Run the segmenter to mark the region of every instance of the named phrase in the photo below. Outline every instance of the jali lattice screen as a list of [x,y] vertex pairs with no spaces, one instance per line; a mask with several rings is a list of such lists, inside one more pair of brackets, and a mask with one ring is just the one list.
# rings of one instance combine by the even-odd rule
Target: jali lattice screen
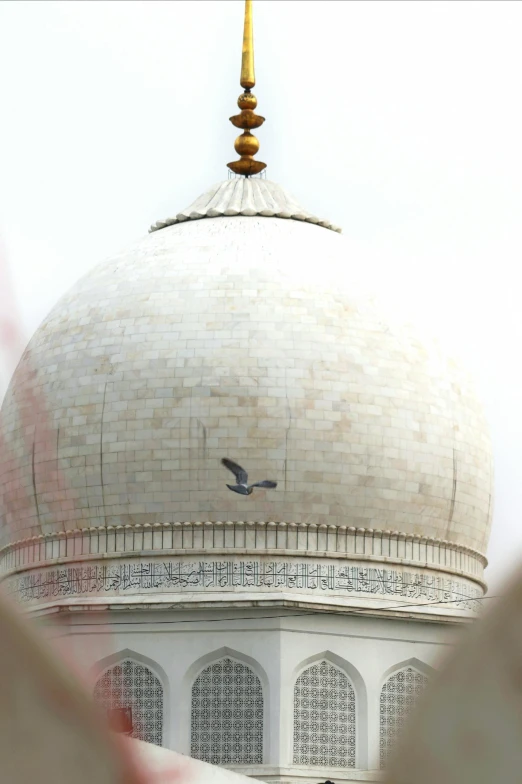
[[356,751],[356,714],[355,693],[352,685],[346,674],[338,668],[326,661],[322,661],[309,667],[297,678],[294,689],[294,731],[293,758],[295,764],[312,766],[350,768],[355,767]]
[[406,667],[390,676],[383,686],[380,697],[380,759],[381,767],[385,767],[388,756],[394,745],[418,698],[426,686],[428,681],[427,676],[410,667]]
[[149,668],[130,659],[126,659],[112,667],[102,674],[96,683],[94,690],[94,699],[106,710],[117,708],[132,708],[132,737],[158,745],[162,745],[163,737],[163,688],[158,678]]
[[210,665],[199,674],[192,687],[191,728],[191,756],[210,763],[221,765],[263,763],[263,696],[261,682],[255,673],[248,666],[226,657]]

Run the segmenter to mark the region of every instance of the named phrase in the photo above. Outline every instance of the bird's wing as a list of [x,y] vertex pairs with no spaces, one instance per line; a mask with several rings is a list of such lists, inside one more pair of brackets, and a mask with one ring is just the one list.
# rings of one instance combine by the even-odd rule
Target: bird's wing
[[277,487],[277,482],[270,480],[264,480],[257,483],[251,485],[251,487],[269,488],[273,488],[272,489]]
[[246,471],[240,466],[231,460],[227,458],[222,458],[221,462],[225,467],[233,473],[236,478],[237,483],[246,485],[248,481],[248,475]]

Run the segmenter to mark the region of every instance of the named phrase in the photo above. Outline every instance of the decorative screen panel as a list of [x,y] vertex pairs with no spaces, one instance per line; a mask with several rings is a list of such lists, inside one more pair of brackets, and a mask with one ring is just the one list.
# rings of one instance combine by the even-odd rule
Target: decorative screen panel
[[210,665],[199,674],[192,687],[191,730],[191,757],[218,765],[263,763],[263,696],[261,683],[258,677],[248,666],[227,657]]
[[293,759],[295,764],[311,766],[351,768],[355,768],[356,736],[356,717],[355,692],[346,674],[325,660],[309,667],[297,678],[294,689],[294,730]]
[[131,708],[132,737],[161,746],[163,739],[163,689],[159,680],[149,668],[131,660],[125,660],[106,671],[98,680],[94,689],[94,699],[107,711],[117,708]]
[[420,696],[424,690],[428,681],[427,677],[411,667],[407,667],[392,675],[383,686],[380,697],[380,759],[381,767],[385,767],[388,756],[401,732],[402,728]]

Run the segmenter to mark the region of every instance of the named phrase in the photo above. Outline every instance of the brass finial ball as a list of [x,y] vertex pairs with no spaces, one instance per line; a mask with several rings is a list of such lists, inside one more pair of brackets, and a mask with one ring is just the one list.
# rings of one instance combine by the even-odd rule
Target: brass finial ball
[[245,92],[240,95],[237,101],[238,108],[243,109],[255,110],[257,104],[257,100],[255,96],[251,93],[247,93]]
[[246,130],[242,135],[238,136],[235,141],[234,146],[237,153],[242,156],[251,156],[257,153],[260,145],[258,139]]
[[257,106],[257,99],[250,91],[255,84],[252,15],[252,0],[245,0],[245,18],[243,44],[241,76],[240,83],[244,91],[237,100],[237,104],[240,109],[240,113],[229,118],[231,123],[236,127],[244,130],[243,134],[236,138],[234,145],[236,152],[241,156],[240,160],[226,164],[234,173],[244,176],[253,176],[266,168],[266,164],[252,159],[259,149],[259,141],[250,131],[261,126],[264,122],[264,118],[255,114],[255,110]]

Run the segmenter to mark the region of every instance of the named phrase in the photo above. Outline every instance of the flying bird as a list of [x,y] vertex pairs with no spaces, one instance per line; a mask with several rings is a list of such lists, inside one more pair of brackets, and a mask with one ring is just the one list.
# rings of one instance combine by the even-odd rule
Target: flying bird
[[248,485],[248,473],[240,466],[227,458],[222,458],[221,463],[229,470],[233,473],[236,479],[236,484],[234,485],[227,484],[227,486],[230,490],[239,494],[246,495],[252,494],[254,487],[267,488],[273,489],[277,487],[277,482],[270,480],[265,480]]

